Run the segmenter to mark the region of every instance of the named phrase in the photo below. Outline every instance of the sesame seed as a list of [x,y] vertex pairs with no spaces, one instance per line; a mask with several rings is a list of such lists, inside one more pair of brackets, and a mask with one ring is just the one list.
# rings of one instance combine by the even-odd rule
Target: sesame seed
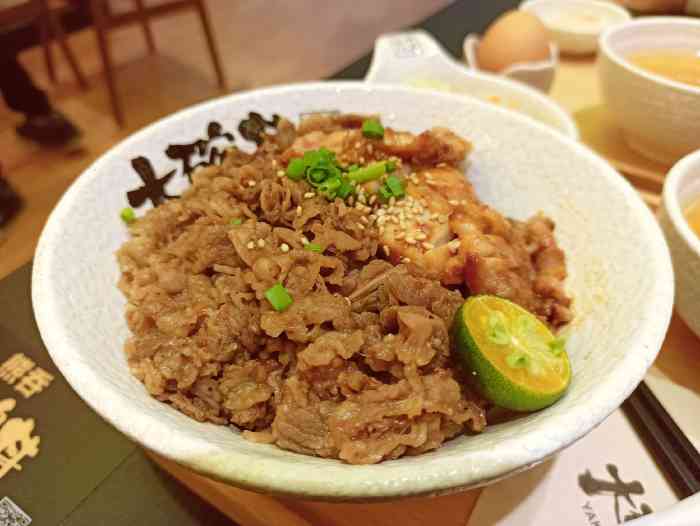
[[416,244],[416,240],[413,237],[407,236],[405,240],[409,245],[413,245]]
[[285,174],[286,173],[282,170],[278,170],[277,172],[277,176],[279,177],[283,177]]
[[411,263],[411,259],[407,257],[403,257],[401,261],[403,263],[407,263],[405,264]]
[[374,204],[376,202],[377,198],[377,196],[376,195],[372,195],[369,200],[370,205],[371,204]]
[[359,159],[360,164],[365,164],[366,160],[365,162],[365,158],[364,156],[360,156]]
[[361,145],[361,144],[359,141],[355,143],[354,146],[355,149],[360,149]]
[[449,243],[448,242],[448,247],[451,253],[455,253],[458,251],[460,243],[459,240],[454,240]]
[[365,226],[361,223],[356,223],[356,226],[361,230],[365,230]]
[[276,165],[278,164],[276,159],[272,159],[271,164],[274,167],[278,166]]
[[290,248],[288,244],[284,243],[280,246],[280,250],[284,253],[285,253],[289,252]]
[[263,248],[265,245],[265,240],[261,238],[257,242],[258,247]]
[[307,236],[301,236],[301,241],[303,245],[309,244],[309,242],[308,238],[305,237]]
[[255,245],[253,241],[249,241],[246,246],[247,246],[247,248],[251,250],[255,248]]
[[304,198],[313,198],[315,195],[315,193],[313,192],[307,192],[304,194]]
[[371,144],[370,143],[367,147],[367,149],[369,153],[373,153],[373,145]]
[[424,249],[428,250],[432,250],[434,247],[435,246],[431,243],[427,242],[423,242],[422,245]]
[[382,226],[380,226],[378,230],[379,231],[379,235],[382,236],[383,236],[385,232],[385,228]]
[[386,256],[389,257],[391,252],[390,253],[390,249],[388,245],[383,245],[383,250]]
[[438,168],[442,168],[446,167],[446,163],[442,162],[438,164],[437,165]]
[[253,187],[257,184],[255,180],[249,180],[248,183],[247,183],[249,187]]
[[296,212],[297,216],[301,216],[302,214],[303,209],[302,209],[301,205],[298,205],[296,209]]
[[457,200],[448,200],[448,203],[453,206],[457,206],[461,203]]
[[348,199],[348,204],[352,207],[355,201],[355,198],[352,196],[351,195]]
[[415,236],[416,239],[421,241],[427,239],[427,238],[426,234],[422,232],[418,232]]
[[392,196],[389,201],[389,205],[392,207],[396,204],[396,200],[394,196]]
[[368,201],[367,200],[365,194],[361,192],[361,193],[358,194],[358,201],[364,204]]
[[385,215],[386,214],[386,210],[383,208],[381,208],[377,210],[376,215],[380,217]]
[[366,217],[368,216],[362,216],[361,218],[361,222],[365,224],[368,224],[369,222],[368,218]]

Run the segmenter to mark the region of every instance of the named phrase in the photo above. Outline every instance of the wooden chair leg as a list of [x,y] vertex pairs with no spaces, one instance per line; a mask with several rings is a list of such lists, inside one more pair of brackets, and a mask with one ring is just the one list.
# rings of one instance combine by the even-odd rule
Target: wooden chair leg
[[68,44],[64,30],[58,14],[54,11],[48,9],[48,18],[51,30],[55,37],[57,42],[63,53],[78,83],[82,89],[87,89],[87,83],[78,63],[71,49]]
[[124,118],[121,103],[118,97],[109,47],[109,43],[107,38],[108,24],[104,10],[103,0],[90,0],[90,6],[94,23],[98,45],[101,56],[111,104],[115,119],[119,126],[124,126]]
[[143,0],[134,0],[136,8],[139,18],[144,34],[148,49],[150,54],[154,54],[156,50],[155,42],[150,24],[150,19],[148,16],[144,6]]
[[57,79],[51,46],[51,37],[48,16],[48,14],[44,11],[41,16],[37,19],[37,25],[44,56],[44,59],[48,77],[53,84],[57,83]]
[[200,17],[212,62],[216,73],[219,87],[224,89],[226,86],[226,79],[221,65],[219,56],[214,39],[208,12],[204,4],[203,0],[194,0]]

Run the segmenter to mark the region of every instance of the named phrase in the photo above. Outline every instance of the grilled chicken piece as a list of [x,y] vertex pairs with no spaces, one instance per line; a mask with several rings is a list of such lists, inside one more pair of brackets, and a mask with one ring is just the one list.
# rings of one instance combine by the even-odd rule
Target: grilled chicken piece
[[443,166],[418,171],[408,177],[406,187],[406,198],[397,202],[383,211],[378,211],[381,243],[387,247],[388,257],[393,263],[410,262],[422,267],[432,275],[436,275],[446,284],[455,284],[462,283],[464,262],[456,257],[458,242],[453,241],[454,237],[450,224],[450,217],[460,202],[474,199],[473,189],[464,177],[463,173],[451,167]]
[[[363,136],[359,128],[340,127],[332,122],[318,118],[305,127],[310,131],[299,135],[285,155],[290,158],[302,155],[305,151],[318,149],[322,147],[335,152],[340,162],[346,164],[364,163],[389,158],[397,158],[404,162],[417,166],[433,166],[444,163],[455,166],[466,158],[471,149],[471,144],[447,129],[437,127],[417,135],[407,132],[399,132],[386,127],[383,139],[369,139]],[[353,119],[352,124],[357,124]]]
[[[526,222],[510,220],[480,201],[458,165],[471,152],[471,144],[445,128],[434,128],[418,135],[386,128],[382,140],[364,138],[360,129],[364,117],[360,115],[314,117],[304,122],[294,143],[287,153],[290,158],[302,155],[305,151],[324,147],[335,152],[339,161],[344,164],[366,164],[373,161],[390,158],[398,161],[399,169],[396,174],[405,178],[406,197],[375,210],[380,242],[387,257],[393,264],[412,262],[446,285],[466,285],[472,294],[493,294],[512,300],[557,327],[571,320],[570,301],[563,288],[566,272],[565,259],[553,236],[554,223],[539,214]],[[366,195],[375,193],[380,183],[376,181],[363,185]]]
[[557,246],[553,235],[554,223],[540,214],[525,222],[510,220],[477,199],[472,187],[459,170],[444,165],[437,168],[424,169],[409,177],[406,189],[407,197],[382,212],[378,211],[381,242],[392,263],[410,262],[424,269],[447,285],[466,284],[472,294],[492,294],[512,300],[555,326],[568,322],[572,317],[569,307],[571,303],[563,288],[566,272],[564,253]]

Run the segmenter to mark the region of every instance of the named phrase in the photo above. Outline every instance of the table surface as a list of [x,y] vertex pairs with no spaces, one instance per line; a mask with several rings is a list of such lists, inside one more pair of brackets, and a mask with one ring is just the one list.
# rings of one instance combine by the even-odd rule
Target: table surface
[[[197,475],[164,459],[152,456],[154,460],[196,493],[215,506],[227,516],[245,526],[279,525],[290,526],[313,524],[343,525],[358,524],[395,524],[418,525],[427,521],[447,525],[465,525],[479,495],[479,490],[431,499],[421,498],[403,500],[400,505],[393,503],[364,505],[352,504],[330,504],[275,498],[232,488]],[[700,402],[700,378],[690,372],[700,367],[700,353],[692,351],[700,348],[700,343],[679,320],[674,319],[666,344],[647,380],[674,416],[683,416]],[[222,524],[226,521],[219,513],[202,506],[199,499],[192,498],[186,506],[182,504],[183,499],[167,477],[159,477],[140,451],[93,415],[83,418],[84,431],[89,428],[104,435],[114,450],[119,452],[112,465],[105,467],[107,474],[116,473],[123,465],[133,464],[131,472],[139,474],[144,492],[155,492],[161,495],[162,509],[161,517],[189,517],[191,524]],[[26,349],[41,357],[37,362],[52,366],[38,335],[29,304],[30,269],[28,264],[0,282],[0,333],[10,349]],[[518,4],[517,0],[492,0],[478,3],[465,0],[454,4],[419,25],[437,37],[448,50],[460,57],[462,41],[467,32],[481,32],[497,14]],[[562,58],[550,95],[571,113],[601,103],[593,58],[574,59]],[[369,65],[370,54],[336,74],[335,78],[362,78]],[[66,397],[75,411],[92,412],[71,392]],[[691,439],[700,440],[700,429],[690,429]],[[121,473],[122,486],[128,486],[128,475]],[[42,408],[37,406],[35,414],[40,421]],[[53,412],[61,406],[51,404]],[[54,521],[37,521],[49,524]]]

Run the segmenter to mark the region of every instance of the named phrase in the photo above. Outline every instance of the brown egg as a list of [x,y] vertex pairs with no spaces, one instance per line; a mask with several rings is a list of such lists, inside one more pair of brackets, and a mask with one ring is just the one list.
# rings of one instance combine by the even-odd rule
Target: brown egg
[[480,42],[477,51],[477,58],[480,69],[499,73],[512,64],[546,60],[549,56],[549,42],[547,29],[535,15],[523,11],[513,10],[505,13],[498,17],[487,30]]

